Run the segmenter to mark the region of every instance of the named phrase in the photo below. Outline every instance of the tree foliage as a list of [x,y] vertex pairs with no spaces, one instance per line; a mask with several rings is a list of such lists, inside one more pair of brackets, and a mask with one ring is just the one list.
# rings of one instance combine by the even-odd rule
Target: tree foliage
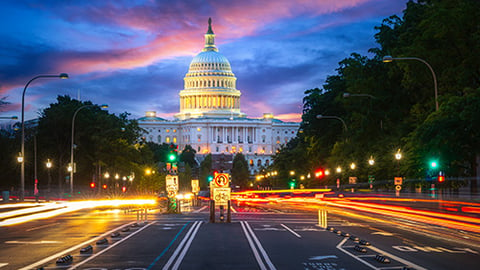
[[[297,137],[286,145],[275,157],[274,167],[283,179],[287,179],[289,169],[305,175],[317,168],[330,168],[332,174],[318,182],[318,185],[333,184],[336,178],[346,181],[348,176],[358,176],[361,181],[367,181],[367,175],[375,175],[377,179],[390,179],[399,174],[409,177],[424,177],[428,157],[435,156],[442,161],[444,170],[451,175],[474,175],[478,165],[475,161],[480,152],[478,116],[480,112],[478,97],[480,90],[480,55],[476,49],[480,43],[480,30],[477,19],[480,15],[480,2],[473,0],[421,0],[408,2],[402,17],[394,16],[387,18],[376,29],[375,39],[379,47],[371,49],[372,58],[354,53],[340,62],[335,75],[328,76],[323,87],[305,91],[301,129]],[[432,74],[426,65],[420,61],[408,60],[383,63],[382,58],[387,55],[395,57],[416,57],[427,61],[433,68],[437,77],[440,108],[435,112],[434,86]],[[317,115],[340,117],[346,124],[348,130],[343,130],[341,121]],[[398,148],[405,155],[400,162],[393,159]],[[337,176],[332,170],[338,166],[342,167],[343,173]],[[370,167],[366,161],[371,157],[375,159],[375,165]],[[356,163],[356,170],[349,170],[350,163]],[[350,93],[346,99],[343,93]]]
[[248,163],[245,157],[242,153],[238,153],[234,156],[233,160],[231,172],[232,180],[232,186],[239,186],[243,188],[247,187],[250,174],[249,175]]

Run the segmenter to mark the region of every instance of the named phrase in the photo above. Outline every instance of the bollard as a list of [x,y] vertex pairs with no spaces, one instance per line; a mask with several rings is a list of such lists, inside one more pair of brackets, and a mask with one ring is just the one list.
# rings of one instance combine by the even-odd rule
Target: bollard
[[215,223],[215,202],[214,200],[210,200],[210,223]]
[[145,221],[149,220],[148,219],[148,214],[147,216],[148,212],[147,208],[145,208]]
[[220,205],[220,221],[223,222],[224,222],[224,206],[222,205]]
[[228,206],[227,213],[227,223],[231,223],[231,200],[228,200],[227,208]]
[[137,223],[139,220],[139,211],[137,209]]
[[328,225],[327,224],[327,211],[323,209],[319,209],[318,211],[319,225],[322,228],[326,229]]

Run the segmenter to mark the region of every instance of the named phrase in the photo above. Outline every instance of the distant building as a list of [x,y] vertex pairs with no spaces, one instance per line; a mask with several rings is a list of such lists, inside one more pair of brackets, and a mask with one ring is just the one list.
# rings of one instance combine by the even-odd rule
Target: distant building
[[184,79],[184,89],[180,91],[180,112],[175,115],[175,120],[171,121],[157,117],[154,111],[146,112],[146,116],[138,119],[140,127],[148,132],[145,136],[147,141],[159,143],[173,143],[179,145],[179,150],[183,149],[186,145],[190,145],[196,150],[200,160],[207,154],[218,155],[233,155],[240,152],[246,156],[251,173],[255,174],[261,166],[265,167],[271,164],[273,154],[295,136],[299,127],[299,123],[282,121],[274,118],[273,114],[267,113],[260,119],[247,118],[246,114],[240,111],[240,100],[241,92],[236,89],[236,78],[226,57],[219,53],[214,42],[215,35],[212,30],[210,18],[209,20],[208,30],[205,36],[205,46],[199,54],[192,59],[188,72]]

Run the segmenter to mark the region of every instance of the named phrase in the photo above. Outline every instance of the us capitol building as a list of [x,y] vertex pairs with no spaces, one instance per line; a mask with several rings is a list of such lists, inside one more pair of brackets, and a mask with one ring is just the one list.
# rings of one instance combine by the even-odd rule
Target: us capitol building
[[264,113],[263,118],[258,119],[248,118],[245,113],[241,112],[240,105],[241,92],[236,87],[236,78],[226,57],[219,53],[214,41],[215,37],[209,18],[208,30],[205,36],[205,46],[200,53],[193,58],[184,79],[184,89],[180,91],[180,112],[175,115],[175,120],[171,121],[157,117],[155,111],[148,111],[145,116],[138,119],[139,126],[148,132],[145,136],[146,140],[157,143],[173,143],[178,145],[181,151],[187,144],[197,151],[197,158],[201,160],[210,152],[213,157],[224,154],[232,156],[240,152],[244,154],[249,164],[250,173],[255,174],[261,166],[265,167],[271,164],[273,154],[295,136],[299,127],[299,123],[291,122],[284,122],[275,118],[271,113]]

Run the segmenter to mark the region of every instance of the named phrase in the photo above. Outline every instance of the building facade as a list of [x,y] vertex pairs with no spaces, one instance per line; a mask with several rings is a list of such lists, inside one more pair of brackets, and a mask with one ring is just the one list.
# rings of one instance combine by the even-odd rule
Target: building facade
[[179,150],[183,149],[186,145],[190,145],[196,150],[200,160],[207,154],[217,155],[221,154],[232,155],[240,152],[246,156],[251,173],[255,174],[261,166],[266,167],[272,163],[272,155],[291,139],[296,136],[300,123],[282,121],[277,119],[270,113],[264,113],[263,118],[257,119],[249,118],[240,109],[240,100],[241,92],[236,89],[236,78],[226,57],[219,53],[215,45],[215,36],[209,19],[208,31],[205,35],[205,45],[201,52],[193,58],[188,71],[184,79],[184,89],[180,91],[180,112],[175,115],[175,120],[168,120],[157,117],[154,111],[146,112],[146,115],[138,120],[139,126],[147,131],[145,135],[146,140],[157,143],[173,143],[179,145]]

